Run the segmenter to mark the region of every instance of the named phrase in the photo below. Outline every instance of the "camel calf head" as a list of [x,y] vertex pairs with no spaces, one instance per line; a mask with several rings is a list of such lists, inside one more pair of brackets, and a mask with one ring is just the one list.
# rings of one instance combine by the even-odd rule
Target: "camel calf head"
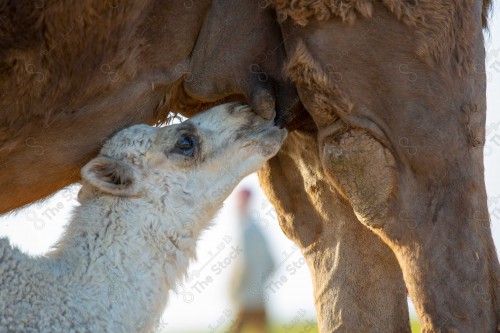
[[[52,251],[37,259],[24,254],[10,245],[7,239],[0,238],[0,271],[9,273],[0,275],[0,324],[4,331],[18,331],[19,323],[25,323],[22,331],[51,332],[55,330],[65,332],[73,328],[81,332],[151,332],[160,319],[168,300],[169,291],[175,288],[187,271],[189,262],[195,257],[196,243],[201,232],[205,230],[226,197],[243,177],[260,168],[268,158],[276,154],[286,136],[286,130],[274,126],[274,121],[261,119],[245,105],[235,103],[219,106],[180,124],[160,128],[143,125],[132,126],[117,133],[105,143],[99,155],[82,168],[83,185],[78,199],[82,203],[73,210],[67,229]],[[36,298],[36,306],[26,305]]]
[[286,130],[277,128],[272,120],[266,120],[252,113],[248,106],[238,103],[232,103],[213,108],[182,123],[161,128],[144,125],[133,126],[119,132],[106,142],[98,157],[90,161],[82,170],[83,186],[79,196],[81,202],[99,196],[146,197],[163,210],[172,212],[196,208],[200,214],[211,215],[242,178],[258,169],[271,157],[276,154],[286,136]]

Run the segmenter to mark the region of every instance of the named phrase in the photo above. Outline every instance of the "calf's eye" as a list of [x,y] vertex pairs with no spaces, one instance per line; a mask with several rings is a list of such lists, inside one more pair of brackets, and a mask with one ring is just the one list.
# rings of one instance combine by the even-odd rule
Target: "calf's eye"
[[192,138],[188,137],[183,137],[177,141],[176,146],[181,149],[188,149],[193,147],[193,142]]
[[175,148],[176,147],[177,152],[187,156],[192,156],[194,152],[194,145],[195,141],[194,138],[190,137],[191,136],[186,136],[181,138],[176,142]]

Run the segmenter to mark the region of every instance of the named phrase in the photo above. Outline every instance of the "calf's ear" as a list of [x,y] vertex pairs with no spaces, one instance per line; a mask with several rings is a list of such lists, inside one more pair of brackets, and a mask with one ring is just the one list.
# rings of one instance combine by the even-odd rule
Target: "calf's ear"
[[137,197],[142,196],[142,189],[139,185],[139,180],[137,176],[137,173],[132,166],[123,161],[114,159],[107,157],[100,156],[91,160],[82,168],[81,175],[82,179],[86,181],[103,192],[113,195],[125,197]]

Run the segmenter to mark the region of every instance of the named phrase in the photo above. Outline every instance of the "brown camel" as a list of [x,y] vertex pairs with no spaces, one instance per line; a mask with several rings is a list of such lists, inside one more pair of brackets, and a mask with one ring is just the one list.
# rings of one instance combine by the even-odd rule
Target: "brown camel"
[[[485,93],[484,48],[482,31],[489,2],[436,0],[432,1],[301,1],[271,1],[277,12],[283,34],[291,36],[284,40],[288,60],[284,70],[296,85],[302,102],[312,117],[317,128],[316,139],[320,165],[326,177],[315,179],[310,156],[297,146],[306,141],[299,133],[291,135],[281,152],[261,173],[261,179],[278,211],[283,228],[289,237],[299,242],[315,278],[316,299],[328,298],[340,302],[345,301],[345,279],[351,283],[355,299],[363,297],[364,289],[359,287],[359,280],[344,276],[332,263],[342,255],[332,242],[330,218],[306,227],[297,217],[307,197],[319,214],[339,214],[342,222],[348,212],[355,215],[349,222],[359,221],[381,239],[394,253],[425,332],[494,332],[500,329],[500,269],[490,230],[483,173],[483,156],[485,113]],[[317,307],[322,332],[356,331],[358,318],[322,305]],[[397,271],[387,255],[374,264],[400,281]],[[379,304],[367,308],[369,315],[387,314]],[[325,181],[333,186],[334,197],[324,201]],[[303,191],[300,200],[293,180],[302,176]],[[367,274],[384,276],[374,269]],[[282,191],[288,186],[295,191]]]
[[[76,2],[12,1],[0,1],[0,140],[0,183],[2,187],[0,198],[0,214],[42,198],[79,179],[79,171],[84,163],[97,153],[104,140],[115,131],[129,124],[165,122],[169,111],[201,110],[223,100],[246,100],[257,112],[268,118],[273,116],[274,109],[285,111],[299,102],[294,86],[281,75],[281,66],[285,58],[279,27],[274,18],[272,9],[263,9],[249,1],[246,5],[254,17],[250,24],[238,26],[237,44],[251,43],[252,52],[236,54],[239,49],[224,49],[233,53],[230,59],[213,60],[209,67],[218,71],[217,85],[209,86],[210,81],[201,74],[194,77],[190,69],[190,62],[200,51],[194,49],[200,30],[213,1],[111,1],[89,0]],[[276,50],[271,56],[264,58],[266,50]],[[182,88],[186,81],[190,83],[189,89]]]
[[[260,173],[261,182],[278,211],[283,230],[302,249],[312,273],[320,332],[409,332],[405,282],[426,332],[495,332],[499,323],[499,266],[488,223],[482,164],[485,106],[484,53],[482,34],[490,1],[400,0],[294,0],[258,1],[183,1],[164,2],[113,2],[81,1],[70,9],[68,3],[23,2],[0,2],[0,119],[1,213],[44,197],[78,179],[77,169],[89,159],[112,132],[131,123],[165,121],[169,109],[189,115],[221,100],[246,100],[258,113],[270,118],[275,107],[280,123],[288,121],[292,109],[296,116],[289,128],[299,128],[288,137],[281,152]],[[292,80],[308,113],[299,112],[294,87],[287,78]]]

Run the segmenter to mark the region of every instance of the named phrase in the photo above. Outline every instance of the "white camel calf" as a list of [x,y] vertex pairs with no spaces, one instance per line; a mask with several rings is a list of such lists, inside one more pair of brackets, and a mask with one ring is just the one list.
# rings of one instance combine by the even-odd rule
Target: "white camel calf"
[[233,103],[216,107],[180,124],[159,128],[142,125],[133,126],[117,133],[103,147],[99,156],[89,162],[82,170],[82,188],[78,196],[81,205],[75,209],[67,229],[54,250],[41,257],[31,257],[10,246],[8,239],[0,239],[0,332],[93,332],[149,332],[154,328],[166,306],[168,292],[186,272],[189,261],[195,257],[195,245],[200,233],[207,227],[224,200],[243,177],[257,170],[278,151],[286,135],[286,131],[255,115],[245,106]]

